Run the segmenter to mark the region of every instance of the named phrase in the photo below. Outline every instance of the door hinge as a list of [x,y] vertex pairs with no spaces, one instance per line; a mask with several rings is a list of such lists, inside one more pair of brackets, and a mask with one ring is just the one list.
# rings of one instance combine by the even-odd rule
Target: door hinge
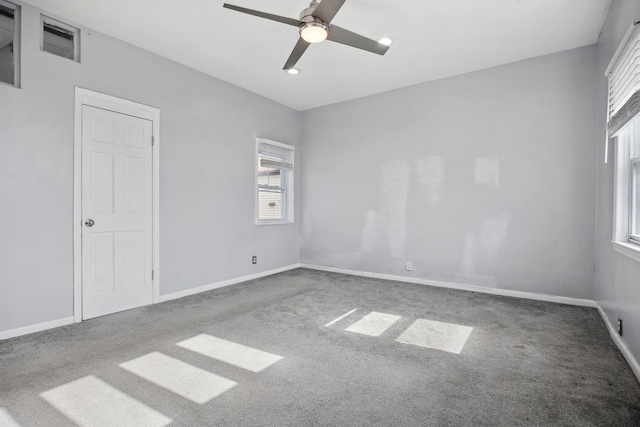
[[152,281],[154,278],[154,270],[152,270],[151,275]]
[[156,145],[155,144],[155,138],[153,134],[152,136],[152,146]]

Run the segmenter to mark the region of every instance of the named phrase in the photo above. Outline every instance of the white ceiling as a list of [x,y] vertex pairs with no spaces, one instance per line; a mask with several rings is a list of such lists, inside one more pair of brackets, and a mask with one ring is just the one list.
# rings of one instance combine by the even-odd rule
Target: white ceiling
[[[223,0],[26,0],[29,4],[150,51],[298,110],[304,110],[402,87],[596,43],[611,0],[347,0],[332,23],[374,39],[389,35],[395,42],[384,57],[327,41],[310,47],[298,63],[302,73],[296,76],[287,75],[282,68],[298,38],[297,28],[222,8]],[[231,4],[294,18],[309,4],[309,0],[226,0]]]

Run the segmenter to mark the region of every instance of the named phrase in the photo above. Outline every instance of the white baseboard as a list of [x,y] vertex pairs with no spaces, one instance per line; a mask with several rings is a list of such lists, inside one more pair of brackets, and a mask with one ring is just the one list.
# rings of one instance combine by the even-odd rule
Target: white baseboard
[[202,286],[181,291],[165,295],[160,295],[159,302],[163,302],[211,290],[220,288],[255,279],[260,278],[290,270],[300,267],[300,264],[293,264],[291,265],[254,274],[235,278]]
[[[167,301],[259,278],[302,267],[310,269],[374,278],[432,286],[498,295],[566,304],[580,306],[593,307],[597,309],[605,324],[612,339],[623,355],[636,377],[640,382],[640,365],[637,360],[620,337],[604,311],[595,301],[509,290],[492,288],[454,283],[368,272],[306,264],[293,264],[288,266],[223,281],[195,288],[160,296],[159,302]],[[6,339],[67,325],[74,323],[74,316],[64,318],[0,332],[0,340]]]
[[[300,264],[293,264],[288,266],[266,271],[259,273],[236,278],[174,293],[160,296],[159,302],[162,302],[187,296],[210,290],[227,286],[250,280],[267,276],[301,267]],[[4,331],[0,331],[0,340],[11,338],[74,323],[74,316],[65,318]]]
[[598,306],[596,302],[592,300],[533,293],[527,292],[478,286],[447,282],[393,275],[368,272],[306,264],[300,264],[300,267],[324,271],[388,280],[418,284],[437,287],[455,289],[496,295],[558,303],[577,306],[596,307]]
[[620,337],[604,311],[596,301],[584,299],[579,299],[517,291],[491,288],[430,280],[383,274],[350,270],[346,269],[305,264],[300,264],[300,267],[323,271],[333,272],[345,274],[411,283],[447,288],[478,292],[496,295],[514,297],[579,306],[592,307],[597,309],[605,324],[612,339],[623,355],[638,381],[640,381],[640,365],[637,360]]
[[618,333],[615,326],[610,322],[610,320],[602,308],[598,304],[597,308],[607,328],[612,339],[619,349],[633,372],[640,383],[640,365],[637,360],[628,348]]
[[49,329],[67,325],[74,323],[74,316],[64,318],[55,320],[32,325],[27,326],[10,330],[0,331],[0,340],[2,340],[19,336],[37,332]]

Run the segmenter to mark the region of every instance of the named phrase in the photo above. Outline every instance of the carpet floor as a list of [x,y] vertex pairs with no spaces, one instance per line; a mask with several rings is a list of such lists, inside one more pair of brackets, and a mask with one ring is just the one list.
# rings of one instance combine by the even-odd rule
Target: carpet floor
[[0,426],[65,426],[69,425],[142,426],[486,426],[640,426],[640,386],[595,309],[394,282],[302,269],[297,269],[261,279],[0,342]]

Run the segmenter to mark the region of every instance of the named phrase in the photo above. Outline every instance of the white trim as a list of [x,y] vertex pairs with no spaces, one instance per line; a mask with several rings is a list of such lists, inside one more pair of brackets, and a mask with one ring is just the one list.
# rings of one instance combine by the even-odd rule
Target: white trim
[[609,126],[608,126],[610,118],[610,114],[609,101],[611,86],[611,81],[607,76],[607,100],[606,109],[607,107],[606,116],[606,122],[607,126],[605,126],[605,154],[604,163],[607,164],[609,156],[609,144],[611,136],[609,134]]
[[264,277],[283,272],[295,269],[302,266],[299,264],[293,264],[288,266],[278,268],[254,274],[243,276],[214,283],[169,294],[160,296],[159,302],[163,302],[188,296],[232,285],[251,280]]
[[628,225],[628,214],[629,208],[628,203],[629,185],[627,160],[629,156],[628,140],[620,141],[620,131],[613,136],[615,138],[614,153],[614,173],[613,192],[614,190],[613,204],[612,241],[623,241],[627,239]]
[[613,205],[612,238],[613,250],[640,263],[640,245],[629,242],[630,224],[632,217],[631,197],[632,175],[632,170],[631,147],[634,142],[635,138],[640,138],[640,117],[635,117],[624,126],[615,134],[614,177],[613,192],[614,190]]
[[638,381],[640,381],[640,365],[637,360],[624,342],[600,305],[594,300],[581,299],[507,290],[453,283],[427,280],[393,275],[381,274],[307,264],[300,264],[300,268],[304,268],[374,278],[439,287],[484,293],[503,296],[513,297],[579,306],[596,308],[603,320],[612,339],[622,354]]
[[558,303],[577,306],[592,307],[597,307],[597,303],[593,300],[566,297],[502,289],[438,281],[409,277],[360,271],[338,268],[304,264],[300,264],[300,267],[311,269],[352,275],[387,280],[418,284],[437,287],[454,289],[503,296]]
[[68,325],[74,323],[74,317],[73,316],[60,319],[27,326],[9,330],[4,331],[0,331],[0,340],[8,339],[19,336],[33,333],[62,326]]
[[153,235],[153,263],[154,277],[152,281],[152,303],[159,302],[160,273],[159,262],[159,170],[160,122],[160,109],[85,89],[76,87],[75,92],[74,137],[74,211],[73,215],[74,297],[74,320],[79,323],[82,319],[82,284],[81,251],[82,214],[81,193],[82,125],[82,106],[87,105],[117,112],[152,121],[154,143],[153,148]]
[[[170,294],[159,297],[159,302],[167,301],[263,277],[299,268],[306,268],[315,270],[333,272],[345,274],[411,283],[499,295],[552,302],[596,308],[604,322],[612,339],[621,352],[636,377],[640,382],[640,365],[637,360],[620,337],[604,311],[597,302],[590,300],[569,298],[517,291],[504,290],[445,282],[434,281],[391,275],[372,273],[299,263],[251,275],[245,276]],[[74,316],[0,332],[0,340],[28,334],[74,323]],[[352,310],[338,319],[350,314],[356,310]]]
[[[299,268],[301,264],[294,264],[287,266],[270,270],[255,274],[240,277],[219,282],[166,295],[160,296],[156,302],[163,302],[223,287],[228,286],[255,279]],[[0,331],[0,340],[11,338],[53,328],[72,324],[78,321],[73,316],[65,318],[36,324],[5,331]]]
[[622,354],[638,381],[640,381],[640,365],[637,360],[624,342],[600,305],[594,300],[581,299],[507,290],[453,283],[427,280],[393,275],[381,274],[307,264],[300,264],[300,268],[305,268],[317,270],[374,278],[439,287],[513,297],[579,306],[596,308],[604,322],[612,339]]
[[259,143],[263,143],[281,148],[288,150],[294,151],[295,147],[291,145],[272,140],[266,138],[256,137],[256,141],[259,145]]
[[629,366],[638,380],[640,382],[640,365],[637,360],[626,345],[622,339],[604,311],[598,303],[597,309],[601,317],[605,324],[612,339],[621,352],[623,356],[626,360]]
[[628,257],[640,263],[640,246],[635,244],[619,241],[612,241],[613,247],[615,251]]

